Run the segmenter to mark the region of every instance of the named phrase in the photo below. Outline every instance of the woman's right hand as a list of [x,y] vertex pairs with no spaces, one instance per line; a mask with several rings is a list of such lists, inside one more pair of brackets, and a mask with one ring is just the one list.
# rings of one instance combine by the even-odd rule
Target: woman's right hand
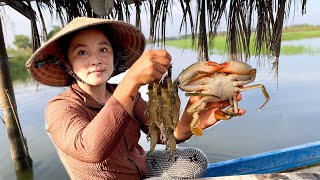
[[139,89],[143,85],[148,84],[156,80],[161,80],[162,76],[166,71],[170,64],[171,60],[171,55],[167,51],[161,50],[148,50],[143,53],[140,57],[128,70],[126,74],[119,84],[116,89],[113,93],[113,95],[118,101],[126,110],[128,113],[132,114],[133,110],[134,102]]
[[163,50],[146,50],[140,57],[129,69],[127,73],[126,78],[129,78],[139,86],[145,85],[150,83],[156,80],[160,80],[166,71],[170,64],[171,60],[171,56],[167,51]]

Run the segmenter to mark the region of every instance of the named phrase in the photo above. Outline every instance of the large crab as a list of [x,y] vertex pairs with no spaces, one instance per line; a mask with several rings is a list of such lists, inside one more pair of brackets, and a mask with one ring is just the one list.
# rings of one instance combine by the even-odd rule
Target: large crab
[[256,88],[261,88],[266,100],[259,109],[259,110],[269,101],[269,96],[264,86],[261,84],[243,87],[248,84],[254,81],[256,76],[256,69],[252,69],[248,64],[242,62],[236,61],[225,62],[221,64],[207,61],[205,62],[198,62],[191,65],[180,73],[176,81],[178,81],[180,89],[186,92],[186,96],[202,96],[201,100],[194,102],[187,110],[188,113],[192,114],[193,118],[191,125],[191,130],[193,134],[200,136],[202,135],[202,130],[199,125],[200,122],[199,117],[199,112],[208,110],[206,107],[207,103],[220,101],[229,100],[230,104],[229,108],[226,110],[221,109],[215,112],[215,117],[219,119],[226,120],[234,116],[238,115],[238,103],[236,97],[237,93]]

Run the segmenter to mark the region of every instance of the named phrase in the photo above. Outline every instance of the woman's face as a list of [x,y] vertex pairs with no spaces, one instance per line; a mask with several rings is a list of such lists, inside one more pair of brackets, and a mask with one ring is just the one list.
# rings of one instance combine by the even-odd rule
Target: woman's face
[[113,50],[110,43],[108,39],[101,30],[97,29],[88,29],[77,32],[72,38],[68,48],[68,58],[71,65],[72,69],[77,76],[84,81],[89,84],[94,86],[103,84],[107,82],[113,72],[114,68],[113,61]]

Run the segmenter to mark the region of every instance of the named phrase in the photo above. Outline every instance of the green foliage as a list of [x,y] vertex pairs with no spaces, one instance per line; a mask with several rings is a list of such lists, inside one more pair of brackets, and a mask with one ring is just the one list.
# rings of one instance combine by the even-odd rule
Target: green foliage
[[315,55],[320,53],[320,49],[312,48],[312,47],[296,46],[282,46],[281,49],[281,54],[284,55],[291,55],[302,54]]
[[283,32],[282,36],[282,40],[284,41],[297,40],[309,38],[319,38],[320,36],[320,28],[318,29],[313,30],[297,31],[287,31]]
[[23,49],[30,48],[32,47],[31,44],[30,38],[28,36],[24,35],[20,34],[22,35],[15,35],[13,44],[18,48]]
[[31,55],[32,54],[32,50],[31,48],[27,48],[25,49],[7,49],[7,50],[9,58],[8,64],[9,62],[9,68],[12,81],[24,81],[31,77],[27,70],[26,66],[25,66],[27,61]]
[[57,26],[53,26],[53,28],[48,34],[48,39],[49,39],[55,34],[59,31],[60,31],[61,27]]

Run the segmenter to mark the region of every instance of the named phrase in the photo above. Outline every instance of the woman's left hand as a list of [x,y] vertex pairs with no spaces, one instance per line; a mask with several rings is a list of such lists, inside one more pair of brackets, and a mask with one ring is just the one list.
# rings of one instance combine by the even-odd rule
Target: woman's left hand
[[[205,106],[210,110],[203,111],[199,113],[200,125],[200,129],[205,129],[212,126],[221,120],[215,117],[215,113],[216,111],[224,108],[230,105],[229,101],[227,100],[225,101],[215,102],[209,103]],[[192,114],[187,113],[186,110],[191,104],[201,99],[203,97],[199,96],[191,96],[189,100],[185,110],[178,124],[176,129],[175,136],[176,138],[181,140],[190,138],[192,135],[190,127],[190,125],[192,121]],[[239,109],[239,111],[238,116],[239,116],[243,115],[246,111],[245,109]],[[237,99],[239,102],[242,98],[241,94],[237,94]]]
[[[213,108],[206,111],[203,111],[199,113],[200,123],[200,127],[203,129],[210,127],[215,124],[220,120],[215,117],[215,113],[216,111],[224,108],[230,105],[229,101],[227,100],[225,101],[209,103],[207,104],[206,108]],[[197,96],[193,96],[195,97],[191,97],[189,101],[192,103],[196,101],[201,99],[201,97]],[[243,115],[246,111],[245,109],[239,109],[239,111],[238,116],[239,116]],[[241,94],[237,94],[237,99],[239,102],[242,98]],[[190,122],[191,124],[191,121]]]

